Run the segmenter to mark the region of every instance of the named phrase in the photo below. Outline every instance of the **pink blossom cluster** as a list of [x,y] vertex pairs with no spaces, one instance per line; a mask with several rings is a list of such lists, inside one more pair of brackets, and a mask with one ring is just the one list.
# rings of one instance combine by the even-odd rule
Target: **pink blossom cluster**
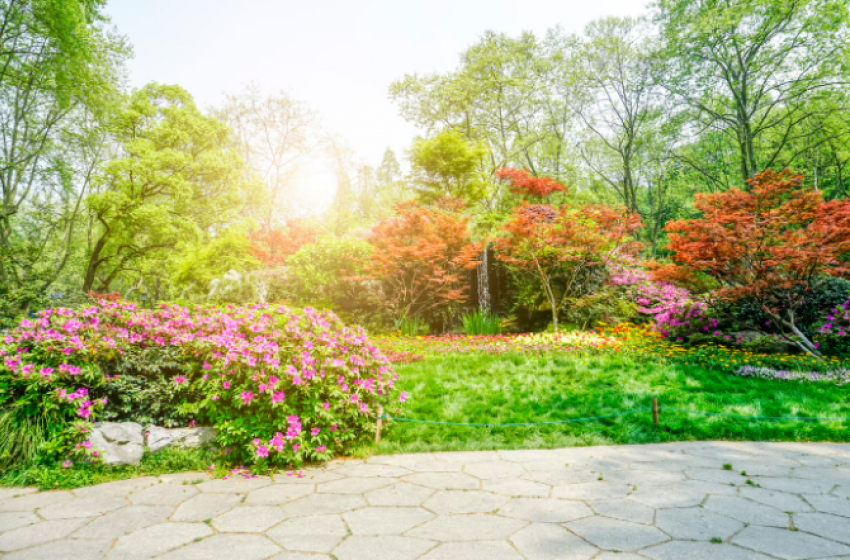
[[[654,281],[647,270],[639,266],[634,257],[618,253],[614,253],[604,258],[610,273],[610,283],[616,286],[622,286],[630,292],[640,313],[654,317],[655,329],[665,337],[683,334],[706,326],[704,322],[708,319],[706,315],[708,307],[705,303],[697,300],[689,290],[674,285],[670,283]],[[677,338],[683,339],[682,335]]]
[[24,320],[19,327],[6,333],[0,341],[1,373],[4,369],[20,380],[37,378],[60,402],[75,403],[80,417],[90,418],[95,403],[85,400],[84,387],[69,394],[68,383],[83,376],[93,383],[109,383],[115,379],[100,372],[99,360],[121,359],[122,355],[148,348],[179,348],[186,361],[181,372],[171,379],[176,388],[192,388],[191,393],[204,395],[211,423],[225,425],[238,415],[264,419],[251,423],[258,432],[245,441],[232,441],[224,434],[222,444],[244,460],[256,456],[249,441],[277,442],[270,434],[284,433],[288,443],[281,459],[290,463],[321,458],[368,432],[375,421],[376,405],[392,402],[397,376],[387,358],[368,339],[363,329],[345,327],[333,313],[308,308],[298,312],[282,306],[257,305],[189,308],[165,304],[154,310],[137,308],[133,303],[100,301],[99,305],[76,310],[60,308],[41,311],[35,320]]

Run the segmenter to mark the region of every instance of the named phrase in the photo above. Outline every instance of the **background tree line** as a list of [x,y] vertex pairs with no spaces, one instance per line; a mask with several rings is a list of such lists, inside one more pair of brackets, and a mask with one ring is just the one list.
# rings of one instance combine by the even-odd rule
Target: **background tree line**
[[[390,95],[404,118],[420,127],[421,135],[401,157],[388,150],[377,167],[358,162],[349,148],[322,128],[315,111],[284,93],[267,95],[250,86],[209,110],[198,109],[189,93],[176,85],[152,84],[131,92],[125,87],[124,62],[132,53],[127,40],[109,29],[102,0],[2,0],[0,6],[0,316],[10,319],[57,298],[69,304],[90,290],[146,299],[210,299],[245,288],[226,285],[225,275],[232,270],[261,287],[286,277],[317,299],[316,286],[335,285],[342,276],[364,278],[347,256],[369,254],[364,241],[407,199],[443,212],[445,196],[464,202],[451,210],[467,220],[474,241],[485,241],[503,226],[516,206],[535,198],[516,194],[496,173],[501,168],[526,169],[533,177],[553,177],[571,189],[551,195],[549,203],[618,204],[641,217],[643,227],[636,233],[651,258],[668,256],[664,226],[671,220],[695,216],[694,195],[743,188],[760,170],[790,168],[805,175],[804,185],[831,199],[846,197],[850,156],[848,112],[848,1],[840,0],[657,0],[645,19],[605,17],[574,35],[555,27],[543,35],[487,33],[460,55],[459,67],[448,73],[404,76],[390,85]],[[293,193],[302,163],[318,153],[333,171],[338,185],[331,205],[320,210],[297,206]],[[283,270],[290,256],[307,244],[312,252],[294,259],[302,268]],[[359,292],[340,287],[348,301],[368,297],[368,281]]]

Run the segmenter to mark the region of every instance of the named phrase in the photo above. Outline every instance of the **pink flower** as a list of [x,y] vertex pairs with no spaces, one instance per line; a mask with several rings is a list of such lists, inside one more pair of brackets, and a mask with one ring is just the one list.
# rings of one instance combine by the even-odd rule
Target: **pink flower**
[[249,404],[253,399],[254,397],[253,393],[252,393],[248,391],[244,391],[241,393],[241,397],[245,405]]
[[277,391],[273,393],[272,399],[273,403],[277,403],[282,402],[285,398],[285,393],[281,391]]
[[229,381],[224,381],[222,385],[224,389],[229,389],[231,384]]
[[399,396],[399,401],[403,403],[405,403],[407,399],[407,393],[404,391],[402,391]]
[[329,402],[325,402],[324,404],[323,402],[323,406],[326,412],[330,410],[330,404]]
[[179,386],[185,383],[186,383],[187,379],[183,376],[177,375],[174,379],[175,384]]
[[324,453],[326,451],[326,447],[323,445],[321,445],[316,447],[316,451],[320,453]]
[[358,400],[358,395],[356,394],[352,394],[351,397],[351,401],[352,403],[356,403]]
[[262,457],[268,457],[269,453],[269,451],[267,447],[260,445],[257,449],[257,456]]
[[63,462],[62,465],[64,468],[69,468],[74,464],[69,460],[67,460]]
[[368,412],[368,407],[365,403],[361,403],[360,408],[361,412],[365,412],[364,413]]
[[315,437],[316,436],[321,432],[321,429],[317,427],[314,427],[311,431],[311,435]]

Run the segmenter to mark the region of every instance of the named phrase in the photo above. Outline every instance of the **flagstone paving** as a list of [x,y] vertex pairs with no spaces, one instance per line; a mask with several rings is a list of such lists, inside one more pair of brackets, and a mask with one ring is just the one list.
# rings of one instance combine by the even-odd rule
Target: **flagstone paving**
[[378,456],[365,460],[338,460],[323,466],[266,477],[213,480],[205,473],[183,473],[116,482],[70,491],[37,492],[32,488],[0,489],[0,560],[476,560],[850,560],[850,444],[696,442],[655,445]]

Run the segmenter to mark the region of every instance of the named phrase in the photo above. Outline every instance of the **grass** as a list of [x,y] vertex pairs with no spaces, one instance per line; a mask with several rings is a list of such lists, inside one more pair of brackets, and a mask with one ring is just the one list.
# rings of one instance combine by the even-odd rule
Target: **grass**
[[381,453],[518,448],[548,448],[566,446],[628,444],[699,440],[808,441],[850,441],[850,421],[750,420],[700,416],[662,410],[667,407],[760,416],[850,416],[846,387],[825,383],[752,379],[680,364],[664,358],[604,350],[596,353],[545,354],[541,356],[510,354],[494,356],[475,353],[434,358],[421,362],[397,366],[401,388],[411,395],[402,414],[407,418],[472,423],[546,422],[607,414],[648,407],[653,396],[658,397],[661,409],[661,426],[654,427],[650,412],[578,423],[528,427],[465,427],[391,422],[376,453]]
[[462,318],[463,330],[466,335],[493,335],[500,334],[501,330],[499,319],[491,314],[477,311],[471,314],[465,315]]
[[59,489],[68,489],[145,476],[156,476],[162,474],[189,471],[205,471],[210,464],[218,464],[219,455],[217,451],[168,448],[154,455],[145,455],[139,465],[118,467],[99,465],[83,465],[66,469],[56,466],[39,466],[5,471],[0,478],[0,486],[35,486],[42,490]]

